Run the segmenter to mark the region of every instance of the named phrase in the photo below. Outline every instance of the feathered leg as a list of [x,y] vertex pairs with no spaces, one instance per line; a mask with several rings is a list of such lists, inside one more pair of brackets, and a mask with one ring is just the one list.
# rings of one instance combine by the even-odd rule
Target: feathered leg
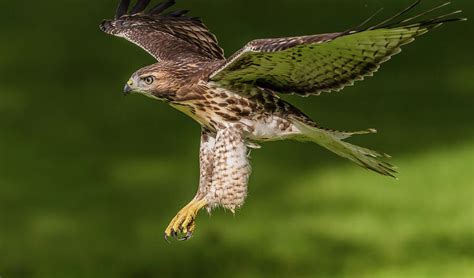
[[165,237],[166,241],[170,237],[174,237],[181,240],[186,240],[191,237],[195,229],[195,219],[200,209],[208,205],[206,197],[211,186],[213,172],[214,154],[215,139],[208,131],[203,130],[201,134],[200,157],[200,179],[198,191],[193,200],[182,209],[178,213],[172,220],[165,231]]
[[248,188],[247,187],[251,169],[249,161],[249,155],[246,142],[244,138],[243,132],[240,128],[232,127],[218,131],[216,138],[216,142],[214,152],[214,162],[212,180],[210,188],[206,198],[208,202],[208,211],[215,207],[222,207],[229,210],[234,213],[236,209],[240,208],[243,204],[247,195]]
[[251,170],[249,163],[247,145],[241,129],[236,127],[230,127],[218,131],[215,139],[204,131],[201,138],[200,163],[200,171],[201,173],[199,189],[194,199],[179,212],[172,220],[165,232],[165,239],[172,237],[182,240],[186,240],[191,237],[195,229],[195,219],[200,209],[207,207],[209,211],[213,208],[220,206],[233,212],[243,204],[247,194],[247,185]]

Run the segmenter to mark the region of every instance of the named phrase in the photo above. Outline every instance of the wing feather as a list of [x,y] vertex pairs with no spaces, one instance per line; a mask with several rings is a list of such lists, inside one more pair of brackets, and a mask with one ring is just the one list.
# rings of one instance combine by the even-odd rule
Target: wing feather
[[133,8],[132,9],[130,13],[131,14],[135,14],[143,12],[146,8],[150,2],[150,0],[137,0],[137,2]]
[[411,43],[417,37],[422,35],[446,22],[466,20],[462,18],[449,18],[460,11],[449,13],[416,23],[411,23],[414,19],[432,12],[447,5],[444,4],[413,17],[394,23],[390,23],[416,6],[419,1],[401,12],[377,25],[358,31],[351,29],[344,32],[318,35],[287,38],[254,40],[232,56],[223,65],[210,75],[211,80],[224,85],[230,83],[249,83],[281,93],[304,95],[318,95],[323,92],[338,91],[368,76],[372,76],[379,68],[381,64],[400,52],[402,46]]
[[162,61],[171,60],[187,57],[191,57],[208,60],[219,60],[224,59],[224,55],[223,50],[219,46],[216,38],[203,23],[199,18],[186,16],[187,10],[179,10],[163,14],[163,12],[174,4],[174,0],[169,0],[159,4],[145,12],[146,7],[150,4],[150,0],[138,0],[129,13],[130,0],[122,0],[117,9],[115,19],[103,21],[99,28],[103,31],[114,36],[122,37],[141,47],[158,60]]

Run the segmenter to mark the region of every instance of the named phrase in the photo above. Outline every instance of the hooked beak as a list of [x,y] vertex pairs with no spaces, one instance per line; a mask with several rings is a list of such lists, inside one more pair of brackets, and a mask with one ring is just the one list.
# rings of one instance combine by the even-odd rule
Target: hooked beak
[[131,86],[133,85],[133,81],[130,79],[125,86],[123,90],[124,95],[128,95],[133,92],[133,90]]

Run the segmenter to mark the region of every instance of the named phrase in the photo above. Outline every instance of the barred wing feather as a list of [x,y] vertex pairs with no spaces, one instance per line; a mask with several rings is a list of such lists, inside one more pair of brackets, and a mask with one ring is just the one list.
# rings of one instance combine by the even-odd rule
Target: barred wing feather
[[159,61],[166,61],[187,58],[192,58],[204,60],[220,60],[224,59],[224,52],[219,46],[216,37],[208,29],[199,18],[186,16],[188,10],[180,10],[164,13],[169,8],[175,4],[175,0],[168,0],[145,11],[151,0],[137,0],[135,5],[129,10],[130,0],[121,0],[114,19],[103,21],[100,26],[101,30],[107,33],[115,36],[124,38],[142,48]]
[[[281,93],[304,95],[318,95],[323,92],[338,91],[358,80],[363,80],[365,76],[370,76],[379,69],[380,65],[401,51],[400,47],[411,42],[417,37],[422,35],[445,22],[463,20],[462,18],[449,18],[459,11],[416,23],[410,23],[413,19],[442,7],[446,4],[419,15],[394,24],[382,25],[387,22],[361,31],[351,31],[319,35],[276,39],[263,39],[250,42],[245,47],[228,59],[226,63],[211,75],[211,80],[222,84],[237,83],[249,83]],[[404,13],[415,6],[418,2],[388,20],[390,21],[399,17]]]

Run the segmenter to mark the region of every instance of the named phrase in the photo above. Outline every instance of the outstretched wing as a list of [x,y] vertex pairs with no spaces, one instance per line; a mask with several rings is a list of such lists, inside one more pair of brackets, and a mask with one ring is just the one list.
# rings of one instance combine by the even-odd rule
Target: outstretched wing
[[100,26],[101,30],[109,34],[127,39],[145,50],[158,60],[162,61],[171,60],[187,57],[198,57],[204,59],[224,59],[224,54],[222,49],[218,45],[216,38],[202,22],[199,18],[186,16],[187,10],[180,10],[163,14],[163,12],[174,4],[175,0],[168,0],[146,11],[145,10],[151,0],[138,0],[134,7],[129,11],[130,0],[121,0],[116,13],[115,19],[103,21]]
[[[229,58],[224,65],[211,74],[210,79],[223,85],[231,83],[249,83],[281,93],[292,93],[300,95],[318,95],[322,92],[338,91],[358,80],[362,80],[366,76],[370,76],[379,69],[380,65],[401,51],[400,47],[411,42],[417,37],[446,22],[464,20],[460,18],[450,18],[461,11],[457,11],[416,23],[412,23],[414,19],[432,12],[450,3],[447,3],[413,17],[400,21],[400,17],[417,5],[420,1],[416,3],[394,16],[375,26],[358,31],[352,29],[345,32],[288,38],[255,40],[249,43],[242,49]],[[366,24],[371,18],[362,24]]]

